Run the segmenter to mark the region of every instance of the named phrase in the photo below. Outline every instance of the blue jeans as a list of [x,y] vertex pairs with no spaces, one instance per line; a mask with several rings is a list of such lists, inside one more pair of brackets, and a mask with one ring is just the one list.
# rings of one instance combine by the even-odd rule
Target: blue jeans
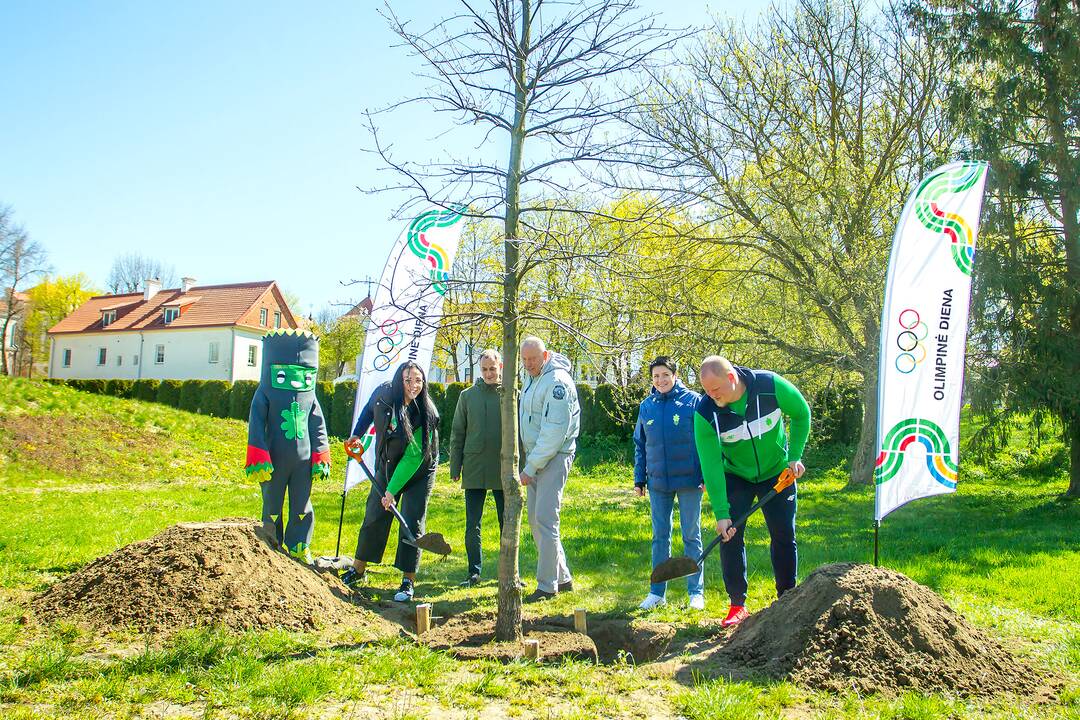
[[[653,533],[652,548],[652,564],[654,569],[658,564],[671,557],[672,522],[676,495],[678,501],[684,553],[696,561],[702,551],[701,528],[700,520],[703,491],[699,489],[691,489],[672,492],[656,491],[650,488],[649,492]],[[703,569],[687,578],[688,594],[693,595],[704,593]],[[650,592],[661,597],[665,597],[667,584],[659,583],[650,585]]]

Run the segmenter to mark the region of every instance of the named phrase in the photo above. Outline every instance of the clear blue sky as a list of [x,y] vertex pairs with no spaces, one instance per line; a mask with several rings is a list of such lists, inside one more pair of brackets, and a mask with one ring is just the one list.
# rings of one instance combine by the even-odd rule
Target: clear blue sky
[[[102,289],[114,257],[132,251],[160,259],[204,284],[274,279],[299,298],[304,315],[329,303],[361,300],[363,289],[342,287],[342,281],[378,275],[401,224],[388,218],[404,196],[370,196],[355,188],[375,184],[376,161],[361,151],[371,142],[364,129],[362,112],[420,92],[425,85],[413,75],[418,66],[397,47],[374,2],[326,0],[316,3],[193,0],[188,2],[0,0],[0,203],[12,206],[16,218],[48,251],[56,274],[84,272]],[[670,26],[706,23],[705,3],[642,2]],[[391,138],[401,146],[419,141],[418,161],[442,128],[419,116],[413,125],[394,126]],[[423,26],[437,9],[448,15],[456,5],[449,0],[393,2],[396,13]],[[747,0],[721,12],[756,15],[767,1]]]

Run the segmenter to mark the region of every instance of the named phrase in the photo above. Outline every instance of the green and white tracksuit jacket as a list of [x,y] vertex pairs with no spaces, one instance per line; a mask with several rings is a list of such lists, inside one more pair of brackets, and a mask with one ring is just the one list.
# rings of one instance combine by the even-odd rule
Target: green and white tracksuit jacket
[[[790,462],[801,460],[810,429],[810,409],[802,395],[789,381],[775,373],[736,366],[735,369],[746,389],[739,401],[720,407],[707,394],[701,397],[694,416],[695,440],[706,488],[716,519],[731,519],[727,496],[726,474],[730,473],[750,482],[764,482],[776,478]],[[790,443],[785,432],[784,415],[790,419]]]

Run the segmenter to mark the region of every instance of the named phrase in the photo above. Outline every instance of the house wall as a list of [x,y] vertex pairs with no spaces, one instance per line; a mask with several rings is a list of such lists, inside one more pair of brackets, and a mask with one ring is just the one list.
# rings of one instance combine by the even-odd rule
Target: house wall
[[[190,329],[174,328],[151,331],[87,333],[54,335],[49,367],[51,377],[66,379],[74,378],[87,379],[201,379],[210,380],[259,379],[261,363],[261,346],[253,369],[247,366],[247,345],[259,343],[260,333],[231,327]],[[64,349],[72,349],[71,367],[63,367]],[[218,343],[217,362],[210,363],[210,344]],[[156,363],[157,345],[164,345],[164,363]],[[100,347],[106,349],[106,364],[98,365]]]

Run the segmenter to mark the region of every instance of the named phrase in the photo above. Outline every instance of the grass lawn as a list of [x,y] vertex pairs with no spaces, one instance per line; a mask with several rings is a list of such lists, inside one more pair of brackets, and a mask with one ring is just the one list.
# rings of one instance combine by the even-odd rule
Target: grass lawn
[[[135,636],[121,628],[107,638],[70,625],[40,627],[28,616],[28,598],[86,563],[176,522],[258,514],[260,491],[242,478],[246,424],[190,414],[153,404],[96,396],[38,382],[1,379],[0,392],[0,717],[367,717],[718,718],[933,718],[1080,717],[1080,505],[1056,499],[1065,486],[1064,449],[1054,440],[1034,448],[1022,432],[1006,452],[983,466],[964,461],[958,493],[913,503],[887,518],[881,532],[883,563],[934,589],[968,618],[1036,666],[1066,680],[1058,705],[1033,705],[1025,698],[972,701],[914,694],[894,698],[810,692],[787,683],[676,682],[663,668],[626,661],[615,665],[462,662],[402,640],[359,646],[345,635],[272,632],[237,634],[211,629],[186,632],[171,639]],[[567,491],[561,527],[577,590],[544,606],[544,615],[635,608],[647,591],[650,532],[647,502],[632,493],[632,472],[620,448],[583,447]],[[839,453],[812,451],[799,493],[800,578],[824,562],[872,560],[872,488],[845,490],[845,461]],[[417,594],[439,608],[494,607],[497,528],[490,503],[484,537],[487,583],[467,591],[456,586],[466,573],[462,546],[464,502],[443,465],[427,524],[448,537],[456,554],[422,565]],[[336,443],[334,480],[317,485],[313,498],[317,518],[313,552],[334,553],[344,454]],[[772,597],[767,538],[760,515],[749,523],[750,609],[765,607]],[[685,609],[685,586],[677,581],[669,591],[669,605],[647,614],[650,619],[675,622],[692,635],[699,615]],[[706,566],[707,617],[722,616],[727,608],[717,564]],[[349,495],[341,551],[352,553],[365,490]],[[375,582],[392,594],[399,579],[392,567],[375,567]],[[536,558],[529,537],[522,544],[521,573],[530,582]]]

